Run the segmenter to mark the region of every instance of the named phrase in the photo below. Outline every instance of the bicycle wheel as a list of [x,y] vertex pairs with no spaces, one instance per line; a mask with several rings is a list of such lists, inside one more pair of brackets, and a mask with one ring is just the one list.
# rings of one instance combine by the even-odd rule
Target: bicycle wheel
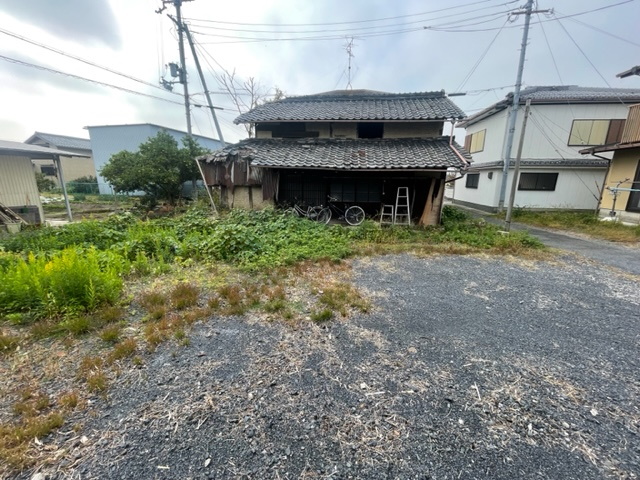
[[315,220],[326,225],[327,224],[328,224],[332,216],[332,213],[330,208],[329,207],[325,207],[318,212],[314,219]]
[[364,221],[365,217],[365,212],[361,207],[357,206],[350,206],[345,212],[345,219],[348,224],[354,226],[360,225]]

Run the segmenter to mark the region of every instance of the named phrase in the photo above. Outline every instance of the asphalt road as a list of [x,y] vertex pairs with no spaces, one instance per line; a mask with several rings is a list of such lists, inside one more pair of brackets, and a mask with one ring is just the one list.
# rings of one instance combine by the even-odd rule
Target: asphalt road
[[[511,229],[518,231],[526,231],[538,238],[547,246],[573,253],[608,266],[613,267],[634,275],[640,275],[640,248],[636,246],[627,246],[612,242],[579,236],[570,233],[540,228],[513,222]],[[502,226],[504,222],[491,215],[479,211],[456,205],[456,207],[466,210],[476,217],[484,218],[487,222]]]
[[374,302],[373,311],[322,324],[304,322],[296,327],[251,316],[210,319],[193,330],[189,347],[166,344],[145,357],[145,366],[122,372],[107,400],[96,398],[92,417],[83,419],[87,439],[69,441],[68,453],[57,471],[46,471],[47,478],[118,479],[144,478],[377,479],[636,479],[640,471],[640,355],[640,288],[637,281],[588,262],[521,262],[495,257],[436,256],[421,258],[405,254],[354,260],[352,282]]

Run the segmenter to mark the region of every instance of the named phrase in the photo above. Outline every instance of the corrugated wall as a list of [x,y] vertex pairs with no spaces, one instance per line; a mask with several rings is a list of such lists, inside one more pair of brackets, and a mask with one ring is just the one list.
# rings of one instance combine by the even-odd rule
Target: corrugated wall
[[34,172],[30,158],[17,156],[0,155],[0,202],[9,207],[30,206],[37,206],[40,213],[40,218],[44,218]]

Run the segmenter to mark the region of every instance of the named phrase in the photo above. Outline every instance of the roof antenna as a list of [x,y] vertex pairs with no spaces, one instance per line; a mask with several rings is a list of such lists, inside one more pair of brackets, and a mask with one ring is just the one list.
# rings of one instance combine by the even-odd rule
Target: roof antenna
[[348,55],[348,78],[347,89],[352,90],[353,88],[351,83],[352,77],[352,69],[351,64],[354,57],[353,53],[354,41],[354,37],[347,37],[347,44],[345,45],[345,49]]

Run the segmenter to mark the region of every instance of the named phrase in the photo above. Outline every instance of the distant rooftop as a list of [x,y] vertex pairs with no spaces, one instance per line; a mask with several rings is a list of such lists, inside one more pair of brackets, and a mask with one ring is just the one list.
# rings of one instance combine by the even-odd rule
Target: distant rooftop
[[8,155],[26,156],[33,158],[52,158],[57,155],[66,156],[88,157],[88,155],[64,151],[58,149],[18,142],[0,140],[0,153]]
[[59,148],[67,148],[85,150],[91,150],[91,145],[89,139],[46,133],[37,131],[24,142],[31,144],[38,139],[52,146]]
[[465,116],[464,112],[447,97],[444,91],[413,93],[391,93],[369,90],[335,90],[318,94],[292,97],[263,104],[241,115],[234,120],[235,124],[246,123],[283,121],[375,121],[396,120],[400,121],[460,119]]
[[[151,123],[136,123],[132,124],[119,124],[97,125],[93,125],[85,126],[84,129],[99,128],[111,128],[132,127],[136,127],[145,126],[152,127],[164,130],[171,131],[187,135],[187,132],[173,128]],[[210,140],[219,142],[219,140],[214,138],[196,134],[192,134],[193,137],[198,138]]]
[[[640,88],[616,88],[584,87],[572,86],[533,86],[521,90],[519,103],[523,104],[530,98],[533,104],[546,104],[569,103],[577,104],[609,103],[617,103],[630,104],[640,102]],[[481,111],[462,120],[457,126],[464,128],[507,108],[513,103],[513,93],[509,93],[504,99],[489,106]]]

